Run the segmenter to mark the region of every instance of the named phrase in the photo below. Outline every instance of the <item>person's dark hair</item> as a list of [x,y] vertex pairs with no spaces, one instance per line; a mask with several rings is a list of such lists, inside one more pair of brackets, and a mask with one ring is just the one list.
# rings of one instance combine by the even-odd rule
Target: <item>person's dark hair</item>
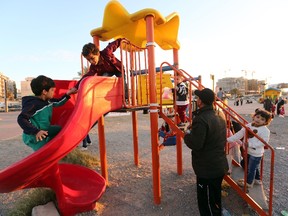
[[94,46],[96,45],[92,43],[87,43],[89,44],[85,44],[82,49],[82,55],[85,57],[89,55],[91,53],[95,55],[96,55],[100,52],[99,51],[98,47]]
[[30,84],[32,92],[36,95],[34,96],[39,96],[41,95],[43,90],[49,91],[50,88],[55,87],[55,85],[54,81],[50,78],[43,75],[40,75],[36,78],[32,79],[32,80]]
[[270,112],[260,108],[257,108],[255,111],[255,112],[254,116],[259,115],[264,118],[266,119],[267,124],[269,124],[271,122],[272,118],[272,114]]

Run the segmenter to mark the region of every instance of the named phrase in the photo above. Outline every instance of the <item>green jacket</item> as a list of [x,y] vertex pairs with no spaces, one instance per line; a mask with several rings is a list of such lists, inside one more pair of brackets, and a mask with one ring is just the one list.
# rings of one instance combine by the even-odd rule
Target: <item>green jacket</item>
[[[57,98],[53,98],[49,100],[45,101],[37,97],[33,96],[27,96],[22,98],[22,110],[17,119],[18,123],[23,130],[22,138],[25,144],[29,146],[34,150],[36,150],[40,148],[44,145],[56,135],[61,130],[61,126],[51,126],[51,121],[52,117],[53,107],[61,106],[65,104],[69,98],[71,97],[65,94],[64,96],[58,99]],[[36,142],[36,135],[40,130],[44,130],[48,131],[48,136],[41,141]]]

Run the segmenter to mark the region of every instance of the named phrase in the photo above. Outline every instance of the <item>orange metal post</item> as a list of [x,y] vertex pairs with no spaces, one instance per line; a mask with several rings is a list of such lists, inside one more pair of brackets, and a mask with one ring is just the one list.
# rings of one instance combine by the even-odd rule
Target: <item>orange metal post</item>
[[106,148],[105,139],[104,122],[104,116],[101,116],[98,121],[98,125],[99,143],[100,158],[101,166],[101,171],[102,175],[105,179],[106,181],[107,186],[108,184],[108,178],[107,163],[107,159]]
[[145,17],[146,23],[146,36],[147,40],[148,60],[149,82],[150,109],[150,118],[151,134],[152,156],[152,160],[153,182],[154,200],[155,204],[160,204],[161,200],[160,176],[159,150],[158,145],[158,111],[157,106],[158,108],[156,93],[156,75],[155,64],[154,41],[154,19],[153,15],[149,15]]
[[[107,161],[106,147],[105,138],[104,121],[104,116],[101,116],[98,121],[99,147],[100,155],[101,171],[102,175],[105,179],[106,181],[107,186],[109,182],[108,179]],[[93,36],[93,42],[100,50],[100,46],[99,37],[95,36]]]
[[[176,138],[176,145],[177,161],[177,171],[178,175],[182,175],[183,171],[182,158],[182,137],[179,135],[177,135]],[[174,48],[173,51],[173,57],[174,65],[177,69],[179,68],[178,55],[178,50]]]
[[99,37],[95,36],[93,36],[93,42],[100,50],[100,46]]
[[137,113],[138,112],[134,111],[132,113],[132,117],[133,133],[133,138],[134,154],[134,162],[137,167],[139,164],[139,155],[138,151],[139,153],[138,146],[138,126]]
[[83,76],[84,75],[84,71],[83,58],[82,54],[80,54],[81,68],[81,75]]
[[199,91],[200,90],[204,88],[202,85],[202,77],[200,74],[198,77],[198,82],[201,84],[199,85],[198,86]]
[[178,54],[178,50],[174,48],[173,49],[173,57],[174,65],[178,70],[179,68],[179,63]]
[[[137,167],[139,164],[139,160],[138,135],[138,126],[137,113],[136,111],[132,111],[132,119],[133,133],[133,137],[134,155],[134,163]],[[133,76],[130,78],[131,82],[132,103],[133,107],[136,103],[135,84],[135,77]],[[134,64],[135,62],[134,53],[132,50],[130,53],[130,68],[134,70]]]
[[183,173],[182,158],[182,138],[180,134],[177,134],[176,139],[176,146],[177,152],[176,150],[177,156],[177,171],[178,175],[182,175]]

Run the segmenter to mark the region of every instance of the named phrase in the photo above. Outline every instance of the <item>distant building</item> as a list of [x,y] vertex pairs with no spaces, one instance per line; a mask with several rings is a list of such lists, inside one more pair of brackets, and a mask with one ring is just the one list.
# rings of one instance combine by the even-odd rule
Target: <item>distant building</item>
[[0,71],[0,101],[4,101],[5,93],[5,80],[6,82],[9,78],[2,73]]
[[0,101],[4,101],[5,99],[5,87],[6,89],[6,97],[10,100],[14,100],[16,98],[16,94],[17,90],[16,89],[16,85],[15,81],[10,80],[9,77],[5,76],[4,74],[0,72]]
[[17,100],[21,100],[22,96],[21,91],[20,89],[17,89]]
[[265,81],[263,80],[251,79],[247,79],[243,77],[227,77],[225,78],[219,79],[216,84],[218,88],[221,87],[222,87],[223,91],[227,93],[230,93],[233,89],[237,89],[242,95],[257,94],[259,94],[264,91],[265,87]]
[[286,96],[287,98],[288,94],[288,83],[281,83],[277,85],[277,88],[281,90],[281,92],[282,96]]
[[26,76],[25,81],[21,81],[21,95],[22,97],[26,96],[33,95],[33,93],[31,89],[30,84],[32,80],[35,77],[27,77]]

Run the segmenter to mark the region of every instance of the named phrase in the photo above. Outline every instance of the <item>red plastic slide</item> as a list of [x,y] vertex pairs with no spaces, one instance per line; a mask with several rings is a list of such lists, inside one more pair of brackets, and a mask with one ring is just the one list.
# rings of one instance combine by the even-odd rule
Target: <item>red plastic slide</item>
[[[54,190],[56,194],[59,208],[61,215],[72,215],[94,209],[96,202],[105,191],[106,187],[105,179],[96,172],[88,168],[77,165],[59,163],[59,161],[78,145],[88,133],[92,125],[104,114],[110,111],[119,110],[122,106],[122,92],[123,87],[121,79],[108,77],[88,77],[82,81],[79,89],[78,94],[72,95],[71,99],[63,106],[54,109],[52,123],[61,125],[62,129],[56,137],[39,150],[18,162],[0,171],[0,192],[5,193],[27,188],[44,187],[48,187]],[[55,80],[56,86],[56,90],[55,97],[63,95],[68,89],[73,87],[76,81],[67,81]]]

